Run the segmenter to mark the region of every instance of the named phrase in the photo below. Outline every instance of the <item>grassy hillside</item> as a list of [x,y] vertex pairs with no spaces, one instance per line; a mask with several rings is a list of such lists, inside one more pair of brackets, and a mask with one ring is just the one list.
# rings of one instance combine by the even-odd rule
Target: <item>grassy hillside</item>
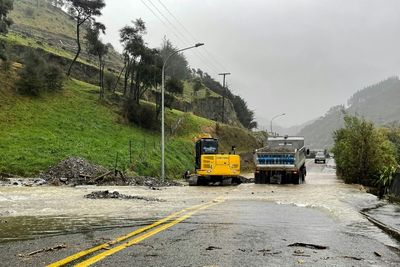
[[[160,159],[160,136],[158,132],[147,131],[124,123],[115,106],[110,106],[98,102],[98,87],[75,80],[67,81],[63,92],[48,94],[38,98],[34,98],[16,95],[13,85],[15,77],[13,70],[9,74],[0,73],[0,141],[0,172],[7,172],[27,176],[34,175],[63,159],[70,156],[76,156],[83,157],[95,163],[110,167],[114,166],[116,155],[119,154],[119,169],[129,169],[141,175],[147,175],[158,176]],[[184,113],[174,110],[168,110],[166,127],[168,134],[166,150],[167,167],[170,177],[180,176],[185,170],[193,168],[194,155],[193,142],[196,136],[203,131],[221,136],[222,148],[228,151],[231,145],[238,145],[240,151],[253,150],[255,145],[254,138],[242,129],[237,129],[226,126],[221,127],[216,131],[215,123],[188,113]],[[132,163],[129,162],[129,141],[132,141]]]
[[[76,37],[76,25],[74,20],[66,13],[61,9],[53,7],[43,0],[39,0],[39,5],[37,5],[37,0],[19,0],[14,2],[14,8],[10,15],[14,22],[11,28],[11,41],[15,43],[34,47],[38,47],[44,50],[64,57],[70,59],[74,58],[77,47],[75,39]],[[107,67],[116,72],[123,68],[123,63],[121,55],[112,49],[111,49],[106,57]],[[83,48],[81,56],[79,60],[87,64],[97,65],[97,58],[87,54],[83,37],[85,32],[83,28],[82,39]]]
[[38,1],[39,5],[37,5],[37,0],[18,0],[14,2],[14,9],[11,13],[11,17],[16,25],[19,27],[24,27],[33,31],[37,30],[43,32],[51,33],[55,35],[59,35],[67,37],[72,39],[75,38],[75,24],[74,20],[68,18],[64,12],[60,9],[51,7],[46,1],[42,0]]

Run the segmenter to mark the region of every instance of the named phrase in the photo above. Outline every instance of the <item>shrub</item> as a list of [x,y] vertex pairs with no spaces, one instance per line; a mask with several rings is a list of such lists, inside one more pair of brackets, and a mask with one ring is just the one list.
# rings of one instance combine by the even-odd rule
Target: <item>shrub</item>
[[34,15],[34,9],[30,7],[27,7],[24,11],[24,13],[27,17],[32,18]]
[[31,50],[25,55],[24,60],[24,66],[19,73],[20,78],[17,83],[17,88],[19,93],[25,95],[38,96],[45,86],[44,76],[45,72],[45,62],[35,51]]
[[65,78],[63,70],[57,65],[53,63],[47,66],[45,76],[44,76],[46,87],[47,90],[52,91],[61,90],[63,86],[63,83]]
[[156,112],[155,107],[146,104],[140,105],[136,103],[133,99],[127,99],[123,107],[123,113],[126,119],[131,123],[133,123],[143,128],[150,130],[155,130],[159,129],[159,124],[156,118]]
[[48,65],[40,55],[35,51],[31,49],[24,57],[24,67],[20,70],[19,74],[20,78],[17,83],[17,89],[19,93],[24,95],[39,96],[41,92],[46,91],[53,91],[62,89],[64,79],[64,75],[61,69],[58,65],[52,64]]
[[389,177],[386,170],[390,170],[396,167],[395,151],[393,146],[382,131],[375,128],[372,123],[357,117],[345,116],[345,127],[335,132],[334,137],[335,144],[333,150],[334,151],[338,174],[344,179],[346,183],[360,183],[370,185],[376,185],[379,181],[381,177]]
[[166,91],[173,94],[183,94],[184,89],[184,85],[182,81],[178,79],[174,78],[170,78],[166,83]]
[[108,91],[112,91],[114,88],[115,84],[117,80],[116,76],[110,73],[106,72],[104,74],[104,83],[105,87]]
[[12,64],[10,60],[6,60],[2,61],[0,60],[1,67],[2,71],[6,73],[10,71],[11,69]]

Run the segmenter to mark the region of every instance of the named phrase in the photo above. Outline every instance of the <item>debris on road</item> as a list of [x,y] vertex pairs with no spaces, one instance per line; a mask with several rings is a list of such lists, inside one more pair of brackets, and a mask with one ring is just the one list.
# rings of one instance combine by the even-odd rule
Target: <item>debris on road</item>
[[350,259],[351,259],[359,261],[364,260],[364,258],[352,256],[344,256],[341,258]]
[[182,184],[172,181],[162,181],[153,177],[138,176],[132,177],[126,177],[121,171],[117,170],[116,171],[107,169],[99,165],[94,164],[84,159],[80,158],[70,157],[51,167],[45,172],[41,174],[41,177],[45,179],[51,185],[121,185],[140,186],[146,186],[154,190],[158,190],[158,187],[174,186],[178,186]]
[[222,249],[223,248],[212,246],[210,246],[205,249],[208,251],[214,250],[218,249]]
[[43,179],[39,178],[3,178],[1,179],[0,180],[0,186],[26,186],[30,187],[35,186],[39,186],[47,184],[47,181]]
[[287,246],[290,247],[304,247],[313,249],[317,249],[322,250],[330,248],[327,246],[311,244],[306,243],[302,243],[296,242],[298,243],[294,243]]
[[93,164],[82,158],[77,158],[71,157],[62,161],[56,165],[49,168],[49,170],[41,174],[41,177],[47,180],[51,184],[56,185],[69,184],[80,185],[87,184],[91,184],[93,178],[97,177],[107,172],[108,170],[101,166]]
[[132,199],[149,201],[153,201],[162,202],[162,200],[154,198],[148,197],[135,196],[120,194],[118,191],[110,192],[107,190],[105,191],[95,191],[87,195],[85,195],[86,198],[93,199]]
[[20,254],[17,256],[22,257],[26,257],[33,256],[33,255],[45,252],[47,252],[59,250],[68,247],[64,244],[60,244],[62,245],[53,246],[55,247],[45,248],[31,252],[25,255],[24,254]]

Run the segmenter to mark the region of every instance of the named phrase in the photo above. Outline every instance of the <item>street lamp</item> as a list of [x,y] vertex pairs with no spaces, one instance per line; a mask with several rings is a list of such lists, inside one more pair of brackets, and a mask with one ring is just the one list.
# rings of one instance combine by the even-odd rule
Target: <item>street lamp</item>
[[287,113],[284,113],[277,115],[272,118],[270,124],[271,135],[273,132],[273,127],[271,126],[273,126],[272,122],[273,124],[273,120],[279,117],[287,115],[285,114]]
[[162,74],[162,82],[161,97],[162,95],[161,108],[161,139],[161,178],[164,183],[165,180],[165,128],[164,124],[165,118],[165,110],[164,112],[165,99],[164,95],[165,91],[165,69],[168,62],[170,58],[179,53],[186,50],[199,47],[204,45],[204,43],[198,43],[193,46],[182,49],[175,51],[169,55],[167,57],[164,61],[163,63]]

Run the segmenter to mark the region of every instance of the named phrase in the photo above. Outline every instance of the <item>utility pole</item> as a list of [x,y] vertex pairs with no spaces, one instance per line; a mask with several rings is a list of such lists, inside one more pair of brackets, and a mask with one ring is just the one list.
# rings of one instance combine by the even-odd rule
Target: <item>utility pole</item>
[[220,73],[219,75],[223,76],[223,87],[224,91],[222,97],[222,106],[221,121],[223,124],[225,120],[224,116],[225,118],[224,112],[225,114],[225,105],[226,89],[227,91],[226,84],[226,77],[227,75],[231,75],[231,73]]

